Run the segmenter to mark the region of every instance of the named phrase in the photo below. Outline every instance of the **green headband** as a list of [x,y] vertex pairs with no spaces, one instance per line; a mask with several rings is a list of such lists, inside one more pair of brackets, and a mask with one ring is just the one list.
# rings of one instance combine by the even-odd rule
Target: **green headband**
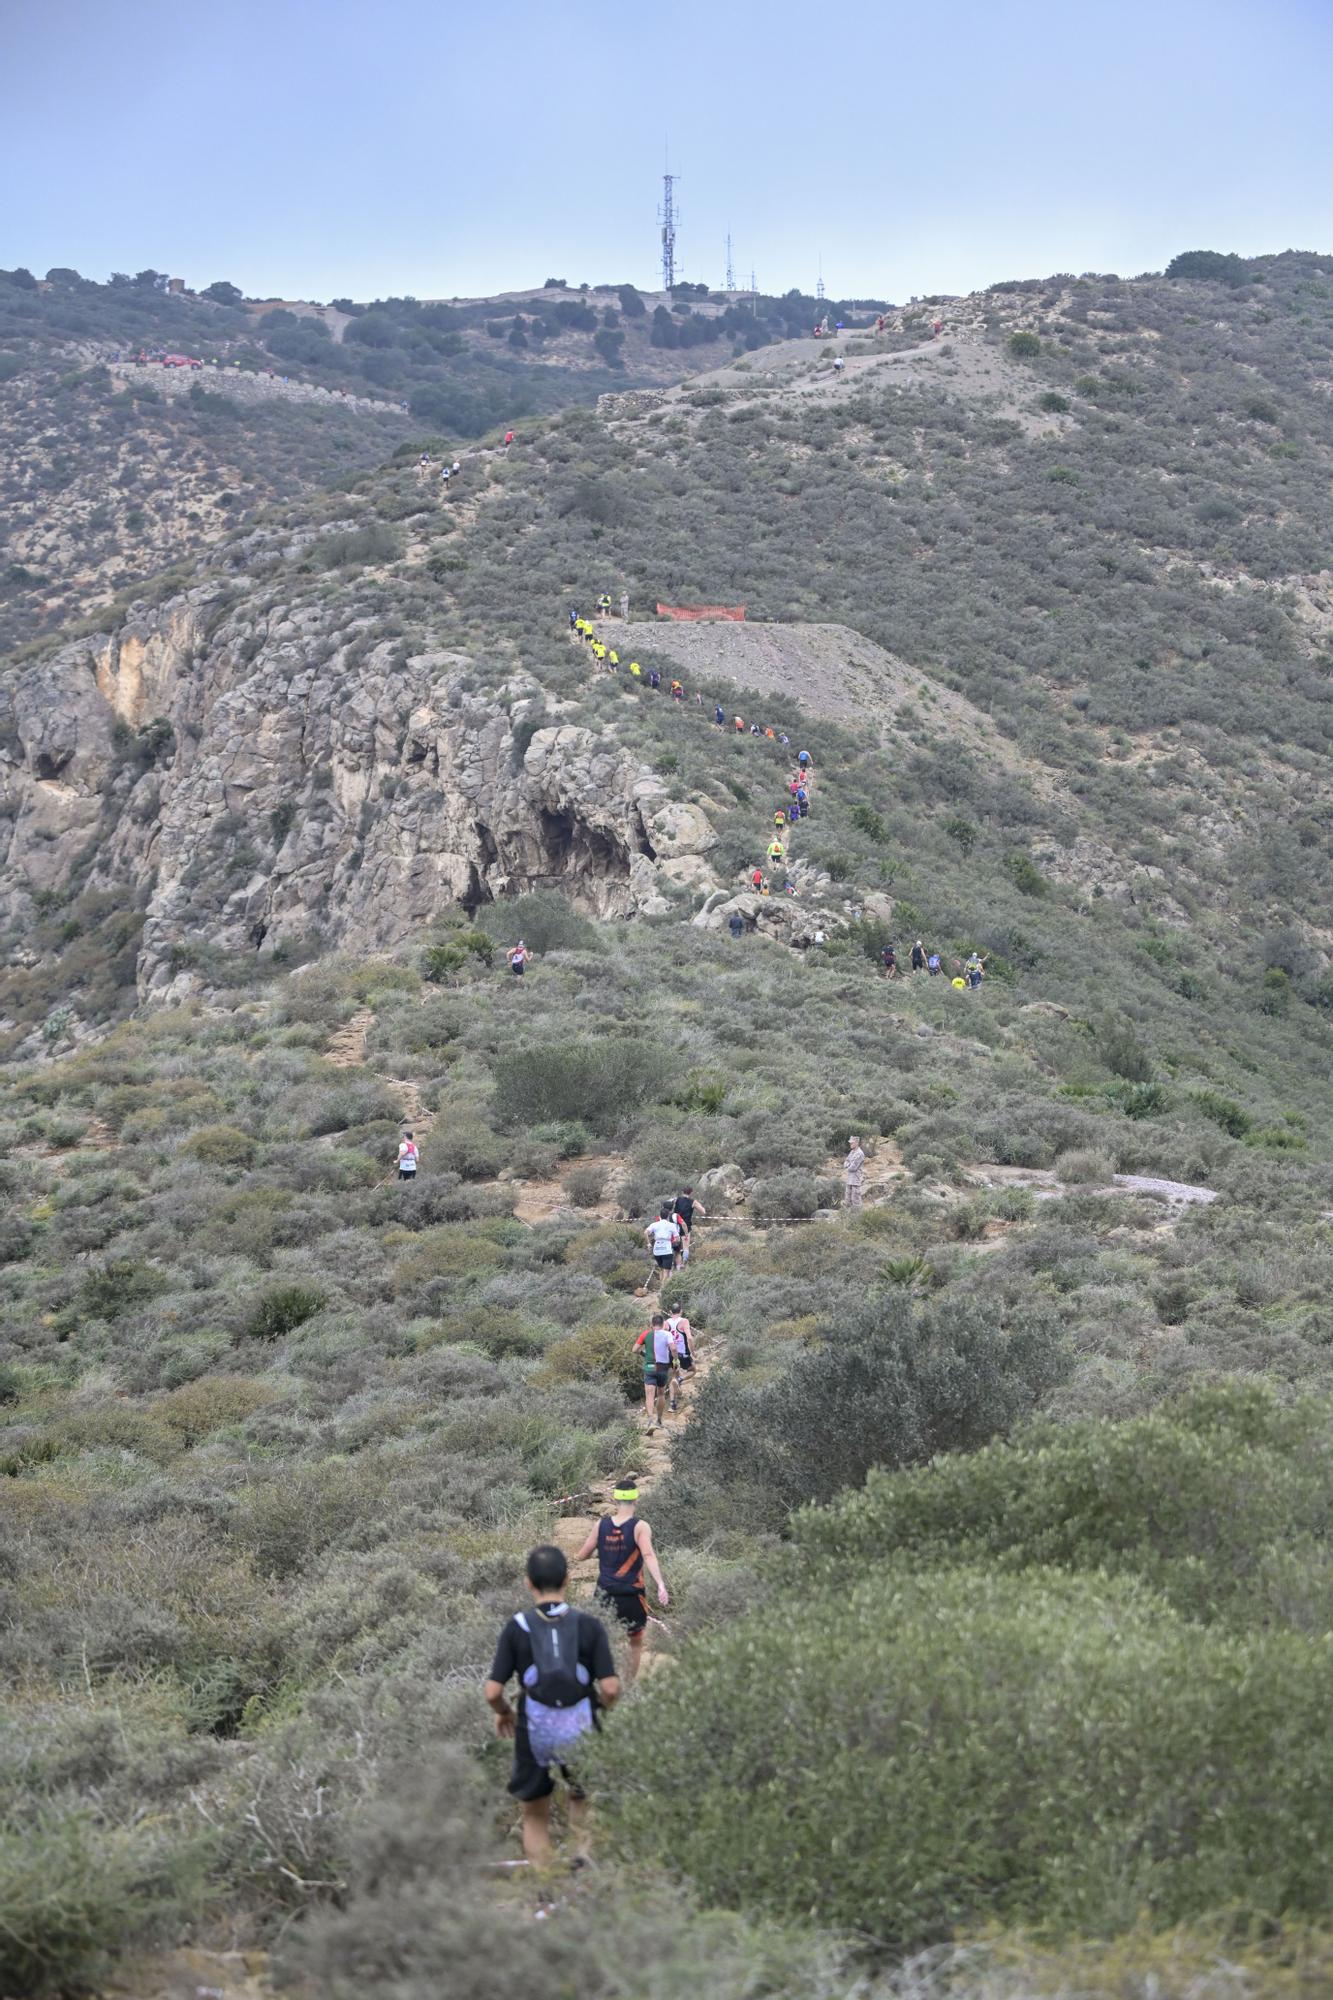
[[613,1490],[613,1497],[617,1502],[637,1500],[638,1496],[638,1488],[618,1488]]

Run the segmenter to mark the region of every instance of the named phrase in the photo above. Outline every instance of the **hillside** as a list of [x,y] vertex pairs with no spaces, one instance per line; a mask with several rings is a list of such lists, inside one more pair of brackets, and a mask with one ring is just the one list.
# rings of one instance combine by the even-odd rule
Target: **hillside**
[[[594,401],[611,383],[671,384],[690,366],[707,368],[814,316],[813,300],[755,301],[638,293],[632,286],[548,287],[481,300],[248,301],[226,282],[201,293],[168,291],[166,276],[152,270],[100,284],[59,268],[40,281],[24,270],[0,272],[0,650],[55,628],[133,590],[163,566],[196,554],[274,500],[290,498],[381,460],[422,425],[443,438],[471,438],[544,412]],[[162,366],[163,353],[190,356],[199,368]]]
[[[0,1818],[0,1989],[303,1995],[577,1993],[731,2000],[1249,2000],[1322,1991],[1329,1967],[1328,1562],[1333,1146],[1327,485],[1332,466],[1333,259],[1289,255],[1166,279],[1052,278],[901,313],[831,345],[797,337],[525,424],[513,449],[465,445],[447,497],[416,469],[424,432],[330,491],[276,505],[103,621],[11,660],[0,682],[0,836],[4,839],[0,1470],[16,1535],[0,1554],[11,1735]],[[514,1871],[516,1818],[477,1689],[534,1541],[575,1542],[621,1472],[639,1474],[673,1600],[650,1631],[647,1679],[587,1756],[599,1826],[593,1868],[541,1885]],[[642,1431],[645,1220],[689,1182],[708,1211],[671,1290],[692,1319],[707,1377],[662,1445]],[[604,591],[632,612],[603,622],[616,676],[569,627]],[[765,861],[801,748],[814,760],[808,808]],[[659,623],[655,604],[746,604],[746,624]],[[864,1208],[844,1202],[848,1134],[868,1152]],[[921,936],[947,975],[885,976]],[[419,1182],[392,1176],[404,1124],[422,1141]],[[971,951],[987,957],[979,990],[952,984]]]

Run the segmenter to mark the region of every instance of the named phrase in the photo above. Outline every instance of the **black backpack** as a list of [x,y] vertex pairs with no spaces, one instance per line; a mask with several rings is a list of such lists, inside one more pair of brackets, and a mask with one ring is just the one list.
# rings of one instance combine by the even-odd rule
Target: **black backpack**
[[530,1638],[536,1675],[534,1683],[523,1682],[528,1695],[545,1707],[556,1709],[572,1708],[589,1697],[590,1687],[578,1674],[578,1657],[580,1630],[580,1612],[571,1609],[558,1619],[547,1618],[539,1609],[520,1616]]

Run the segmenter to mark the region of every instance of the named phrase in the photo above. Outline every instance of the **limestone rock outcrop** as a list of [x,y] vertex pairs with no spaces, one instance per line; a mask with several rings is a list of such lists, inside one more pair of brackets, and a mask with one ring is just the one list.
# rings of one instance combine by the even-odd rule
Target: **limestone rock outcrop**
[[139,982],[144,996],[179,994],[206,983],[211,954],[255,954],[315,939],[324,947],[389,948],[409,940],[447,904],[469,908],[535,888],[556,887],[593,915],[665,912],[681,894],[717,887],[706,858],[717,838],[704,812],[682,800],[613,738],[567,722],[528,675],[511,671],[488,684],[468,656],[380,640],[364,618],[334,633],[317,605],[256,611],[216,582],[131,616],[115,633],[73,643],[0,686],[0,848],[5,860],[3,903],[11,919],[76,875],[91,888],[150,883]]

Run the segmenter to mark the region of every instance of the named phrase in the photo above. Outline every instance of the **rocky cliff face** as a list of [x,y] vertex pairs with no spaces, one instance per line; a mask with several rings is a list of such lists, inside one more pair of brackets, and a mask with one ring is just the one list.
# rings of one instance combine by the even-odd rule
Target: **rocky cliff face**
[[178,997],[206,982],[198,965],[209,953],[260,954],[316,936],[326,947],[387,948],[405,942],[451,903],[473,910],[494,899],[552,885],[597,916],[665,911],[675,891],[717,887],[705,858],[717,836],[699,807],[669,798],[665,784],[609,738],[569,724],[530,678],[517,672],[487,686],[468,657],[379,641],[365,620],[334,632],[318,604],[256,613],[229,606],[224,586],[212,584],[130,619],[110,636],[71,644],[0,689],[0,829],[6,914],[20,920],[36,896],[76,881],[89,888],[151,883],[138,981],[144,997]]

